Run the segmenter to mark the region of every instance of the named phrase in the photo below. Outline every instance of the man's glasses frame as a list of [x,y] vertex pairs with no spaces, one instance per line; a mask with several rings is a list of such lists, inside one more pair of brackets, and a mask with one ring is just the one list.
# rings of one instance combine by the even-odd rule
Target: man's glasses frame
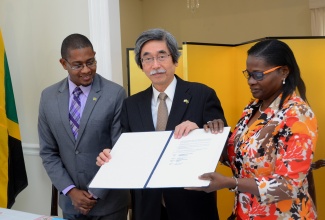
[[250,72],[246,69],[247,70],[242,71],[246,79],[250,79],[248,78],[253,77],[254,80],[259,81],[260,81],[264,79],[264,75],[272,72],[278,69],[283,66],[278,66],[274,67],[270,69],[263,72]]
[[140,59],[143,64],[145,64],[149,65],[153,64],[153,63],[156,58],[157,62],[159,62],[160,63],[165,61],[171,54],[167,54],[167,53],[165,54],[160,54],[156,57],[148,56],[144,56],[144,57]]
[[74,65],[70,64],[68,60],[66,59],[64,59],[68,64],[70,68],[71,69],[76,71],[80,71],[86,66],[91,69],[97,65],[97,62],[95,58],[92,60],[88,61],[85,63]]

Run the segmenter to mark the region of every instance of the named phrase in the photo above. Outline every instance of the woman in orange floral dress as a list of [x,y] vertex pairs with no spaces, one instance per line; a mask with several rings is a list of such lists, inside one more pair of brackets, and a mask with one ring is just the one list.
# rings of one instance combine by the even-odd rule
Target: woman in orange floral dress
[[[240,119],[226,145],[227,157],[226,163],[230,166],[233,171],[234,177],[227,177],[217,173],[210,173],[204,174],[199,178],[211,180],[209,187],[202,189],[195,189],[209,192],[224,188],[229,188],[236,193],[235,203],[231,219],[264,219],[317,219],[315,206],[308,192],[308,186],[307,175],[310,169],[315,150],[318,131],[316,117],[307,103],[305,85],[300,75],[300,71],[292,51],[284,42],[273,39],[259,42],[248,50],[247,69],[243,71],[254,99],[245,107]],[[216,125],[212,122],[205,126],[212,128]],[[299,97],[295,92],[298,91]]]

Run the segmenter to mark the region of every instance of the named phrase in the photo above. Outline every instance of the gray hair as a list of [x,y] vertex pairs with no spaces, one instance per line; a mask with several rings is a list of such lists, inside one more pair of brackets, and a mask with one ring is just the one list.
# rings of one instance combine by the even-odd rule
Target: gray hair
[[142,48],[145,43],[152,40],[165,41],[170,52],[172,57],[173,63],[178,63],[178,60],[180,56],[180,53],[178,49],[178,45],[176,40],[173,35],[166,31],[162,29],[150,29],[146,31],[145,31],[140,35],[136,41],[135,46],[134,52],[135,54],[135,60],[138,66],[142,69],[142,67],[141,56],[140,58]]

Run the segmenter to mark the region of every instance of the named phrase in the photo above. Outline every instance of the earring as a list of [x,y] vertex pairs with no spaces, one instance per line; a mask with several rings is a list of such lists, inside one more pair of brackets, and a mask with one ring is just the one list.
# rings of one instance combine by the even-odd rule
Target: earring
[[285,84],[285,77],[283,80],[283,84]]

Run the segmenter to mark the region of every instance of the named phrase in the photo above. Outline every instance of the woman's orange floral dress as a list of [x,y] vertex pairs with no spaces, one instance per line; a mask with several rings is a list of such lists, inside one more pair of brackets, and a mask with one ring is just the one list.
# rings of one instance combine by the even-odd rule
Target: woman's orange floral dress
[[252,101],[244,110],[241,118],[236,126],[234,131],[228,143],[228,153],[230,165],[236,177],[241,178],[254,178],[258,187],[260,198],[249,193],[244,193],[238,192],[236,196],[234,211],[234,215],[239,219],[252,219],[256,220],[261,219],[265,220],[270,219],[316,219],[317,217],[313,201],[308,193],[308,182],[306,176],[310,168],[315,150],[317,137],[317,122],[314,113],[306,103],[298,96],[295,93],[284,102],[282,109],[278,110],[281,94],[250,127],[247,127],[248,122],[253,115],[258,109],[262,101],[256,100]]

